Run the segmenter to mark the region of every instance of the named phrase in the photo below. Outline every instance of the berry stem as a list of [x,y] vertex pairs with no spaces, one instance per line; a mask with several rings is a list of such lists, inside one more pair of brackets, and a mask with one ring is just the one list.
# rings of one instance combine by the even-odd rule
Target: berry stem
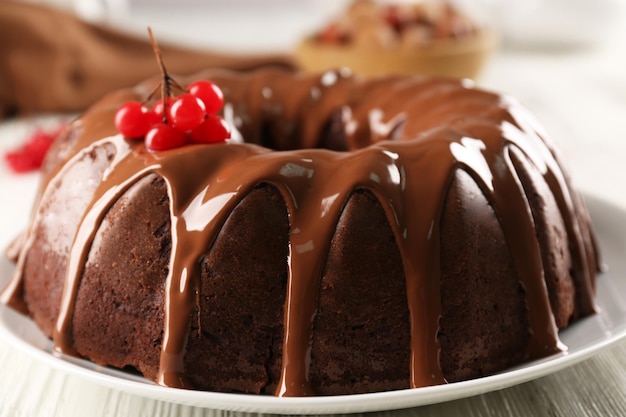
[[[153,34],[151,27],[147,28],[153,50],[160,68],[162,78],[161,87],[161,98],[163,103],[166,103],[166,98],[169,98],[172,94],[172,86],[182,91],[186,90],[175,81],[169,74],[166,69],[160,49]],[[162,117],[164,124],[168,124],[167,113],[167,106],[164,105]]]
[[161,87],[161,98],[164,104],[162,116],[164,124],[168,124],[167,113],[166,98],[171,97],[171,89],[170,85],[171,79],[166,69],[162,55],[159,47],[156,41],[152,31],[151,26],[147,28],[153,50],[160,68],[162,78]]
[[159,84],[155,86],[148,96],[147,99],[142,103],[145,104],[150,101],[154,98],[157,91],[160,91],[161,87],[161,83],[159,83]]
[[[207,80],[199,80],[191,83],[187,88],[183,88],[176,80],[169,75],[165,66],[162,54],[153,34],[152,29],[147,27],[149,37],[161,74],[161,82],[154,88],[143,102],[135,101],[130,101],[121,105],[115,115],[115,125],[118,131],[127,139],[143,139],[146,149],[150,151],[159,151],[180,147],[191,141],[198,143],[212,143],[223,142],[230,138],[230,129],[223,120],[217,114],[223,105],[223,93],[216,85]],[[161,97],[149,109],[147,105],[160,90]],[[172,93],[178,89],[181,94],[173,99]],[[206,112],[208,104],[210,113]]]

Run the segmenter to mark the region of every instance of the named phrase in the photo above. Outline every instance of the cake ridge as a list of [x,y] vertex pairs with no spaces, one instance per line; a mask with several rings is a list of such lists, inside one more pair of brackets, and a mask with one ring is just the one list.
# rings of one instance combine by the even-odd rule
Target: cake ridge
[[[576,294],[579,299],[580,315],[591,314],[597,310],[593,298],[595,291],[592,278],[599,267],[593,256],[589,256],[586,249],[593,245],[593,235],[587,238],[592,241],[586,244],[584,234],[590,235],[591,233],[580,212],[581,201],[576,202],[576,196],[571,185],[562,168],[563,164],[554,145],[549,139],[549,137],[537,123],[534,116],[513,99],[509,97],[510,113],[515,122],[532,140],[529,144],[538,143],[532,148],[540,152],[530,152],[528,148],[521,145],[529,140],[523,142],[511,139],[505,132],[506,137],[530,158],[533,164],[540,172],[546,181],[556,200],[567,231],[570,247],[574,251],[575,273],[573,277],[578,290]],[[581,230],[581,226],[585,226],[586,232]],[[503,128],[508,125],[505,121]],[[508,128],[506,132],[512,132]]]

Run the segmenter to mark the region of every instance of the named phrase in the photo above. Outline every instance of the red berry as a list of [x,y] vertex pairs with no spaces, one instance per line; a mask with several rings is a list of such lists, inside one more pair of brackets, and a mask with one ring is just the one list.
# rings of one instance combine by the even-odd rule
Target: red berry
[[204,103],[198,98],[187,93],[183,93],[174,101],[170,109],[170,114],[173,127],[183,132],[191,130],[201,124],[206,114]]
[[24,173],[37,170],[42,165],[38,163],[33,156],[28,154],[24,152],[17,151],[13,151],[5,154],[5,160],[11,170],[15,173]]
[[115,126],[122,135],[127,138],[142,138],[150,128],[150,117],[148,114],[148,109],[140,103],[135,101],[131,101],[120,106],[115,115]]
[[187,89],[190,94],[200,99],[204,103],[207,113],[211,114],[215,114],[219,112],[223,106],[224,102],[224,98],[222,90],[215,84],[207,80],[199,80],[190,84]]
[[205,120],[201,124],[191,131],[191,141],[197,143],[215,143],[222,142],[231,137],[230,127],[226,121],[217,115],[209,114]]
[[155,151],[161,151],[175,148],[183,146],[187,141],[187,135],[183,132],[167,124],[159,123],[150,129],[147,133],[145,139],[145,145],[148,150]]
[[162,113],[157,113],[150,109],[147,113],[146,117],[147,117],[150,128],[151,128],[160,123],[164,122]]
[[[156,117],[157,122],[163,122],[164,111],[163,104],[164,103],[163,99],[158,99],[160,100],[156,101],[152,107],[152,112]],[[166,110],[166,114],[169,118],[169,111],[174,101],[173,97],[166,97],[165,101],[167,109]]]
[[63,123],[60,127],[49,132],[38,129],[33,134],[23,145],[5,154],[5,159],[12,171],[16,173],[22,173],[36,170],[40,168],[49,149],[55,139],[65,126]]

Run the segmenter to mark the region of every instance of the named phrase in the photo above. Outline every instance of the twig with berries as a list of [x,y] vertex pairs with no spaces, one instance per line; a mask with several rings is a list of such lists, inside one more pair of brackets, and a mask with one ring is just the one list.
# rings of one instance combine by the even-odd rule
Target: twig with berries
[[[197,80],[188,85],[186,89],[180,86],[167,72],[161,53],[150,28],[148,28],[150,38],[161,72],[162,79],[159,85],[161,98],[149,108],[146,103],[131,101],[120,106],[115,115],[115,126],[124,137],[131,140],[144,140],[146,148],[151,151],[161,151],[176,148],[189,143],[203,143],[207,144],[224,142],[231,137],[230,126],[218,114],[224,104],[224,98],[221,89],[211,81],[205,80]],[[173,88],[181,92],[177,97],[172,94]],[[154,93],[148,97],[147,102],[152,100]]]

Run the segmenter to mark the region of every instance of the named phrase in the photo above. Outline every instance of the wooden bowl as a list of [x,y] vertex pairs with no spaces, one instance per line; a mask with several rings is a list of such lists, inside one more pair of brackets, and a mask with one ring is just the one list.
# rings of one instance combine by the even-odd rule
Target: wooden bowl
[[401,45],[390,47],[321,43],[309,37],[298,45],[295,54],[296,63],[305,71],[317,72],[340,67],[350,67],[354,73],[369,76],[393,73],[398,74],[413,74],[433,76],[435,75],[475,79],[489,56],[496,49],[497,39],[495,33],[487,29],[481,29],[474,35],[461,38],[438,40],[428,44],[412,45]]

